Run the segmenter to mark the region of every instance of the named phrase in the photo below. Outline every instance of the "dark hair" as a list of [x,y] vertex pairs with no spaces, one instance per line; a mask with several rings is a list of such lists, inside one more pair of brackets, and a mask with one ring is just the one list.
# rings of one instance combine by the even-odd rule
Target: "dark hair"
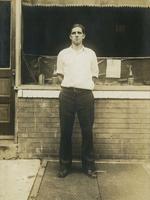
[[83,34],[85,34],[85,27],[81,24],[74,24],[71,28],[71,32],[73,28],[80,27],[82,30]]

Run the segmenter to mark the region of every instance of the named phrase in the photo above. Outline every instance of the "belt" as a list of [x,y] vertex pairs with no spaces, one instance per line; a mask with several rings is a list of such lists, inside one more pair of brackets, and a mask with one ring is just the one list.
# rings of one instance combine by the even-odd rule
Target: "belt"
[[93,90],[79,88],[71,87],[61,87],[64,91],[67,90],[65,91],[78,92],[91,92]]

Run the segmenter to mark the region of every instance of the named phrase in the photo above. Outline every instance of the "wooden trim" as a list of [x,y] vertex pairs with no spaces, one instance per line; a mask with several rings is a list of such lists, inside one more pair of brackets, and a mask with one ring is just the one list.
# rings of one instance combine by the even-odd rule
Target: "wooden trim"
[[[97,91],[150,91],[150,85],[141,85],[139,86],[140,85],[135,86],[137,85],[123,85],[125,86],[117,85],[96,85],[94,90]],[[52,91],[60,90],[61,89],[60,85],[20,85],[19,87],[15,87],[15,90],[38,90],[36,91],[41,90],[48,90],[49,92]]]
[[16,26],[15,21],[15,1],[12,0],[11,3],[11,27],[10,31],[11,29],[10,34],[10,51],[11,53],[10,58],[10,63],[11,69],[14,69],[15,67],[15,30]]
[[18,97],[37,98],[58,98],[59,94],[59,91],[53,91],[39,90],[19,90],[18,93]]
[[[150,99],[150,91],[93,91],[94,97],[96,99]],[[21,98],[58,98],[59,96],[60,91],[56,90],[55,91],[43,90],[18,90],[18,97]]]
[[58,0],[23,0],[23,5],[32,6],[64,6],[62,7],[71,6],[89,6],[106,7],[110,6],[119,7],[126,7],[124,6],[133,7],[148,7],[150,6],[150,2],[146,0],[133,0],[135,1],[127,0],[115,0],[117,1],[111,0],[93,0],[95,1],[89,0],[60,0],[62,1]]
[[0,78],[4,78],[7,77],[5,78],[11,77],[11,73],[10,68],[6,69],[2,68],[4,69],[0,70]]
[[14,140],[14,136],[6,135],[0,135],[0,140],[5,140],[3,139],[10,140]]
[[16,86],[20,85],[21,83],[21,29],[22,13],[21,4],[21,0],[14,0],[15,2],[15,15],[16,29],[15,31],[16,35],[15,48],[16,56],[15,61],[16,59],[15,63],[16,61]]

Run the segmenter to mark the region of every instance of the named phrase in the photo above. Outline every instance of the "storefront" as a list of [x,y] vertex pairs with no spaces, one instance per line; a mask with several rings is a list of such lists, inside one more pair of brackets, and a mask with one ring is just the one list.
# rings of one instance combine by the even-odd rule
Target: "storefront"
[[[94,49],[97,55],[99,66],[99,77],[94,91],[95,103],[94,141],[96,157],[99,159],[150,159],[150,42],[150,27],[149,23],[150,17],[150,4],[146,0],[142,2],[137,0],[133,3],[128,0],[115,0],[80,1],[66,0],[62,1],[54,0],[17,0],[15,1],[0,1],[0,3],[6,11],[3,14],[7,23],[3,24],[4,22],[0,24],[0,30],[3,35],[0,47],[6,56],[0,54],[0,80],[2,84],[0,107],[0,126],[3,128],[0,134],[1,141],[8,139],[13,141],[17,146],[17,155],[21,158],[30,158],[57,157],[59,146],[59,135],[58,98],[60,87],[56,75],[56,61],[58,52],[63,48],[69,45],[69,41],[68,34],[70,26],[74,23],[82,23],[86,28],[86,36],[85,45]],[[75,157],[79,157],[81,139],[78,121],[76,120],[73,137],[73,150]],[[9,35],[4,34],[8,31]]]

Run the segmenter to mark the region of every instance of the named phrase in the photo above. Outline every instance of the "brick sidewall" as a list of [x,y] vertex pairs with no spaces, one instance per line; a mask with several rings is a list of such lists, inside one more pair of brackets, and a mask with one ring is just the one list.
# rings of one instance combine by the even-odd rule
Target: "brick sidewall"
[[[95,121],[93,129],[95,153],[97,159],[150,159],[150,100],[131,100],[97,99],[95,102]],[[22,98],[16,98],[16,134],[18,139],[19,153],[19,158],[37,158],[54,157],[58,158],[59,144],[60,133],[59,126],[59,104],[58,99]],[[74,157],[80,158],[81,144],[81,137],[79,124],[77,118],[74,125],[73,140],[73,151]]]

